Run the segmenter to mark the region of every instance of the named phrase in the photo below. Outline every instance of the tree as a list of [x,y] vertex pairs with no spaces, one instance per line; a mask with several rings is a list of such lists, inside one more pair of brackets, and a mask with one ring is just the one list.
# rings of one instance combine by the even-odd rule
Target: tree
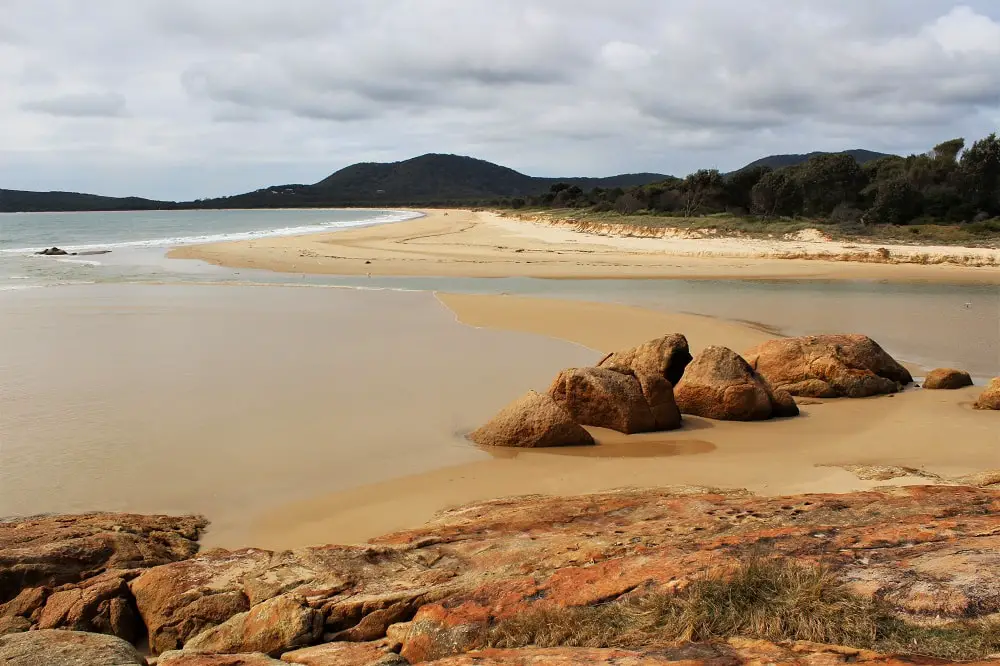
[[862,169],[851,155],[843,154],[825,154],[811,158],[796,169],[796,176],[802,188],[802,213],[807,216],[827,216],[840,204],[855,205],[866,183]]
[[724,185],[724,199],[727,207],[742,209],[749,212],[752,208],[752,190],[763,177],[772,171],[771,167],[765,166],[757,166],[732,173],[726,177]]
[[871,223],[884,224],[905,224],[912,220],[918,213],[920,209],[920,194],[904,177],[899,177],[882,181],[876,185],[875,199],[873,204],[866,214],[866,220]]
[[704,207],[712,200],[720,198],[723,186],[723,180],[718,170],[707,170],[703,169],[689,175],[683,180],[679,189],[682,195],[682,210],[685,217],[689,217],[702,212]]
[[980,211],[993,215],[1000,215],[1000,138],[994,133],[976,142],[962,154],[959,166],[961,183],[965,197]]
[[621,196],[615,201],[615,210],[622,215],[630,215],[639,211],[642,207],[642,203],[634,194],[628,193]]
[[751,193],[752,211],[757,214],[767,217],[784,216],[794,215],[800,210],[802,198],[801,191],[798,181],[792,176],[791,170],[787,168],[765,174],[753,188]]
[[931,154],[933,159],[952,164],[957,163],[957,159],[965,144],[965,138],[956,138],[941,143],[934,147]]

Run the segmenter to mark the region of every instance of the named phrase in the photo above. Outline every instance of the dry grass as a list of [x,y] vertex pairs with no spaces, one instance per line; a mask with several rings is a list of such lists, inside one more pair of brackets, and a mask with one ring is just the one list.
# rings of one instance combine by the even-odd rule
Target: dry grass
[[489,642],[492,647],[559,646],[635,648],[681,641],[710,641],[738,637],[780,641],[796,640],[841,645],[893,653],[909,653],[953,659],[976,659],[1000,651],[1000,622],[953,624],[930,628],[917,626],[897,618],[884,603],[852,594],[823,567],[799,565],[782,559],[750,557],[728,576],[707,577],[696,581],[677,594],[656,593],[593,607],[551,609],[525,614],[498,622],[491,628]]

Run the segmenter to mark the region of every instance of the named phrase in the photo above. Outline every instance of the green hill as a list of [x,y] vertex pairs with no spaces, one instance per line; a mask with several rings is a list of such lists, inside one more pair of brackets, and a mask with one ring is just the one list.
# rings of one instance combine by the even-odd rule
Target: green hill
[[0,189],[0,212],[46,212],[79,211],[145,210],[175,208],[177,204],[134,197],[121,198],[69,192],[38,192]]
[[764,166],[776,169],[801,164],[816,156],[832,154],[844,154],[852,156],[860,165],[883,157],[890,156],[889,154],[861,149],[853,149],[834,153],[818,151],[805,154],[783,154],[767,156],[754,161],[737,170],[741,171]]

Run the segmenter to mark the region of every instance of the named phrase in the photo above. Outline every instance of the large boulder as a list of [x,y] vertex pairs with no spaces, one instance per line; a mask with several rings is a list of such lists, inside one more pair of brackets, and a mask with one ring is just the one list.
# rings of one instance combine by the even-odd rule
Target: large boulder
[[989,384],[974,404],[975,408],[981,410],[1000,410],[1000,377],[992,379]]
[[786,390],[792,395],[820,398],[848,397],[855,398],[899,392],[904,385],[912,383],[912,375],[869,337],[862,335],[821,335],[770,340],[746,352],[745,358],[774,388]]
[[628,434],[656,431],[657,424],[640,382],[635,376],[600,367],[573,368],[562,371],[550,386],[548,393],[576,422],[585,425],[607,428]]
[[686,337],[680,334],[670,334],[660,338],[652,340],[630,349],[611,353],[599,362],[598,366],[638,376],[645,375],[657,375],[665,378],[673,385],[677,384],[683,375],[685,369],[692,359]]
[[947,368],[940,368],[930,371],[924,381],[923,388],[933,390],[953,390],[974,385],[972,379],[968,372]]
[[185,645],[185,649],[197,651],[221,653],[261,653],[276,657],[285,652],[311,645],[323,635],[324,617],[322,612],[309,606],[304,597],[292,594],[285,594],[265,601],[253,607],[247,612],[236,614],[220,625],[208,629],[196,636]]
[[490,421],[469,435],[470,439],[478,444],[485,446],[534,448],[547,447],[589,445],[594,444],[593,437],[578,423],[549,395],[530,391],[529,393],[506,406]]
[[200,517],[147,516],[130,514],[95,513],[78,515],[58,515],[0,520],[0,633],[30,629],[64,629],[112,634],[130,641],[137,638],[142,628],[127,583],[144,569],[189,558],[197,552],[199,534],[207,523]]
[[0,664],[7,666],[146,666],[147,662],[132,645],[118,638],[99,634],[68,631],[42,630],[23,633],[0,636]]
[[776,396],[766,381],[762,379],[744,359],[728,348],[717,346],[710,346],[696,356],[686,369],[684,376],[673,392],[681,413],[722,420],[752,421],[769,419],[775,416],[791,416],[799,412],[788,395]]

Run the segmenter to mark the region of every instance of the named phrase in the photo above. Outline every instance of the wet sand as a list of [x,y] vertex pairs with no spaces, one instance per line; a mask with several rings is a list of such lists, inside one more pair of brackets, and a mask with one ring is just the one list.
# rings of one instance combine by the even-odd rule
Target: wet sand
[[[252,542],[265,547],[287,547],[334,541],[354,542],[425,521],[441,509],[493,497],[539,493],[576,494],[631,486],[696,485],[741,488],[768,495],[803,492],[843,492],[883,485],[888,482],[863,481],[847,471],[827,465],[862,464],[918,467],[950,478],[1000,466],[1000,426],[996,413],[978,412],[970,407],[981,386],[957,391],[908,390],[902,394],[859,400],[803,401],[799,418],[757,423],[728,423],[687,416],[681,431],[628,436],[593,428],[599,446],[582,449],[555,449],[540,451],[493,451],[491,460],[480,460],[315,498],[274,509],[253,525]],[[695,350],[709,344],[725,344],[739,350],[771,336],[753,327],[688,315],[674,315],[624,306],[504,296],[439,295],[461,320],[472,325],[535,332],[609,351],[634,344],[668,331],[686,332]],[[889,483],[926,483],[924,478],[906,477]]]
[[464,210],[432,210],[420,219],[347,231],[180,247],[169,252],[172,258],[197,259],[229,267],[266,269],[285,272],[348,275],[479,277],[604,278],[671,278],[878,279],[908,281],[972,282],[1000,284],[1000,250],[887,246],[896,255],[932,252],[974,256],[998,265],[977,268],[949,265],[889,264],[774,258],[778,254],[819,253],[848,254],[869,251],[862,245],[814,241],[759,240],[736,238],[650,238],[582,233],[569,227],[519,220],[490,213]]
[[378,292],[341,289],[205,286],[91,285],[0,293],[0,516],[103,510],[149,513],[202,513],[212,521],[205,545],[256,546],[248,531],[251,522],[275,506],[442,467],[490,459],[462,438],[501,405],[532,387],[545,389],[552,375],[565,365],[593,363],[600,355],[590,349],[536,335],[465,327],[429,293]]

